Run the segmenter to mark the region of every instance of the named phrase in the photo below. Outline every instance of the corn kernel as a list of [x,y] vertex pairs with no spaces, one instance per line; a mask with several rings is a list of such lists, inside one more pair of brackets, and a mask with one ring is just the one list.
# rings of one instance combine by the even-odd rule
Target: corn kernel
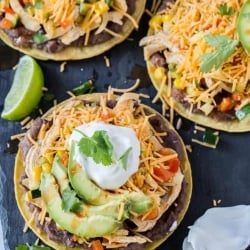
[[49,153],[46,153],[44,156],[47,162],[51,164],[52,164],[53,160],[53,154]]
[[162,16],[162,22],[165,23],[170,22],[172,20],[173,16],[169,14],[166,14]]
[[185,88],[185,84],[184,83],[181,79],[182,78],[178,77],[174,80],[174,85],[176,89],[183,90]]
[[33,180],[36,182],[40,182],[41,178],[42,168],[40,165],[36,165],[33,169]]
[[45,164],[42,164],[42,168],[43,172],[50,173],[51,171],[51,164],[47,163],[43,163]]
[[162,23],[162,16],[160,15],[155,15],[157,16],[152,17],[149,22],[149,25],[151,28],[158,29],[161,27]]
[[159,67],[155,69],[154,74],[154,79],[157,80],[162,80],[166,74],[165,71],[166,70],[162,67]]
[[95,3],[95,12],[100,15],[104,14],[104,13],[108,12],[109,8],[108,4],[102,1],[99,1]]

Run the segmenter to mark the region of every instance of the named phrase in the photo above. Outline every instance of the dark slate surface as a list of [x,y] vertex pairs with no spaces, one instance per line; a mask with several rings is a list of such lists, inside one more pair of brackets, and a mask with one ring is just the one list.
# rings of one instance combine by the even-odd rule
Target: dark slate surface
[[[158,250],[180,250],[184,238],[188,232],[188,226],[194,223],[195,220],[204,213],[206,209],[213,207],[213,200],[221,200],[220,206],[231,206],[241,204],[250,204],[250,133],[234,134],[220,133],[220,140],[217,149],[211,149],[200,146],[191,142],[191,138],[198,138],[202,134],[194,134],[194,124],[183,119],[183,125],[179,131],[185,143],[192,145],[193,151],[189,156],[192,167],[194,187],[191,203],[188,211],[182,223],[171,237]],[[49,62],[38,61],[42,68],[45,76],[45,84],[49,91],[55,95],[58,101],[62,101],[68,97],[66,91],[89,79],[94,79],[95,92],[105,92],[110,84],[113,87],[126,88],[132,85],[137,77],[143,78],[143,84],[139,87],[138,92],[149,94],[152,100],[156,93],[148,78],[142,53],[142,49],[138,47],[138,41],[146,34],[147,26],[147,17],[144,15],[139,32],[135,32],[130,36],[133,40],[129,40],[117,46],[105,54],[110,60],[111,64],[110,68],[106,67],[103,55],[94,58],[81,61],[71,62],[67,62],[64,73],[60,73],[60,62]],[[4,228],[7,232],[5,239],[11,250],[18,244],[26,242],[32,244],[37,238],[30,232],[23,234],[24,222],[16,206],[13,187],[13,170],[15,155],[6,152],[8,142],[11,135],[22,132],[21,127],[18,122],[11,122],[0,119],[0,187],[1,191],[0,196],[0,213]],[[4,99],[11,85],[14,73],[11,67],[15,65],[16,61],[21,54],[1,45],[0,50],[0,106],[2,111]],[[151,104],[150,100],[142,100],[146,103],[161,112],[161,103]],[[42,107],[45,112],[51,104]],[[0,250],[4,249],[2,241],[0,243]],[[7,220],[4,211],[7,213]]]

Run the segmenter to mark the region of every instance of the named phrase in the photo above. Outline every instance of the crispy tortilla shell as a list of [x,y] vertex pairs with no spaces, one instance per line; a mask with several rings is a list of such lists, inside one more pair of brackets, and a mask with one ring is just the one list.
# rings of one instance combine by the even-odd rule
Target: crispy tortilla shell
[[[77,247],[71,248],[67,247],[62,243],[60,243],[50,240],[48,236],[45,232],[38,228],[34,220],[31,221],[32,213],[28,206],[25,198],[27,191],[20,183],[21,179],[25,174],[21,149],[19,149],[16,157],[15,164],[14,177],[15,191],[15,195],[18,207],[26,223],[33,232],[46,244],[58,250],[79,250],[84,248],[82,247]],[[166,119],[162,117],[164,119],[166,127],[178,138],[181,146],[182,155],[181,160],[181,171],[184,176],[185,184],[184,200],[181,209],[178,213],[176,220],[176,227],[180,224],[189,206],[190,201],[192,192],[192,178],[191,169],[186,150],[184,144],[182,140],[178,134],[171,125]],[[165,236],[151,243],[148,243],[144,249],[149,250],[155,249],[165,241],[173,232],[175,228],[173,230],[166,232]],[[81,99],[93,102],[99,101],[101,96],[106,94],[99,93],[95,94],[89,94],[80,96]],[[68,99],[55,107],[49,110],[43,117],[44,118],[53,111],[56,107],[69,103],[71,99]],[[147,106],[143,105],[147,111],[148,110],[151,113],[161,115],[151,108]]]
[[[124,24],[122,28],[121,32],[119,32],[120,37],[113,37],[107,41],[99,44],[86,46],[82,47],[67,47],[61,51],[56,53],[49,53],[41,49],[31,48],[22,48],[14,45],[10,38],[4,31],[0,29],[0,39],[9,46],[14,49],[38,59],[43,60],[52,60],[56,61],[71,60],[77,60],[91,58],[95,56],[99,55],[109,50],[113,47],[122,42],[127,38],[134,29],[134,27],[130,20],[127,20]],[[137,0],[136,5],[135,12],[131,15],[138,24],[144,12],[146,0]]]

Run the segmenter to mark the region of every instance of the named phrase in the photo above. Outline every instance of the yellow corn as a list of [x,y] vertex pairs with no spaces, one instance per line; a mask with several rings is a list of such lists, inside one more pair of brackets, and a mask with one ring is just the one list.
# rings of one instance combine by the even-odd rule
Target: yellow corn
[[185,84],[184,83],[181,79],[182,78],[178,77],[174,80],[174,85],[176,89],[183,90],[185,88]]
[[44,156],[44,157],[48,163],[52,164],[53,160],[53,154],[51,153],[46,153]]
[[109,8],[108,4],[102,1],[99,1],[95,3],[95,12],[100,15],[104,14],[104,13],[108,12]]
[[36,165],[33,169],[33,180],[36,182],[40,182],[41,178],[42,168],[40,165]]
[[51,171],[51,164],[47,163],[43,163],[45,164],[42,164],[42,168],[43,172],[50,173]]
[[173,16],[169,14],[164,14],[166,15],[162,15],[162,22],[165,23],[170,22],[172,20]]
[[155,15],[157,16],[152,17],[149,22],[149,25],[151,28],[158,29],[161,27],[162,23],[162,16],[160,15]]
[[154,79],[157,80],[162,80],[166,74],[165,73],[165,69],[163,67],[159,67],[157,68],[156,68],[153,75],[154,75]]

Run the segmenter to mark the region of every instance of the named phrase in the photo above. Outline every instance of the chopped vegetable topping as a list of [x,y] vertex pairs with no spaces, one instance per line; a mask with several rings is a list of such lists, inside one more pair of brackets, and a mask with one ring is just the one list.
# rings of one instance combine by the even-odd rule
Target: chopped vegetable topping
[[79,95],[91,92],[91,91],[93,88],[93,82],[90,80],[87,81],[83,83],[83,84],[79,86],[74,88],[72,91],[75,95]]
[[236,114],[236,117],[240,120],[244,119],[246,116],[250,114],[250,103],[246,105],[239,110],[237,110],[235,114]]
[[205,131],[204,135],[203,136],[203,142],[213,145],[216,145],[217,144],[219,139],[218,135],[215,134],[209,131]]
[[31,190],[31,194],[32,198],[33,199],[41,197],[41,191],[38,189],[34,189],[36,190]]
[[228,3],[224,3],[220,5],[219,8],[219,15],[223,16],[224,15],[233,15],[235,11],[232,7],[228,7],[227,4]]

